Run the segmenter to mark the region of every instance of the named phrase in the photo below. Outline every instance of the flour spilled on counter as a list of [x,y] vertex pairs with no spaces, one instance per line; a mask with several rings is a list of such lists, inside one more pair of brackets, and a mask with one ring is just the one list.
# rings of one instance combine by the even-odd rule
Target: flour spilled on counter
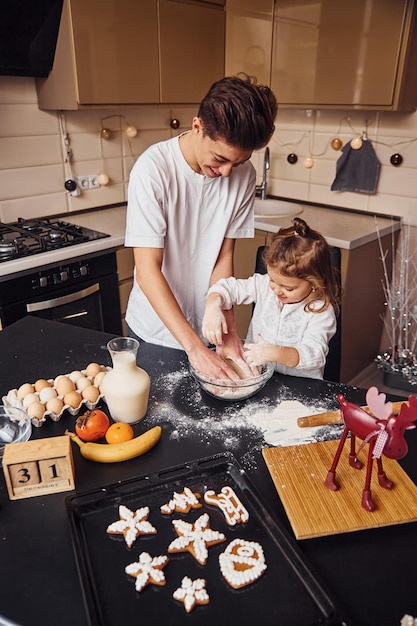
[[244,439],[250,442],[250,447],[243,462],[244,466],[253,468],[253,454],[268,446],[285,446],[339,438],[341,431],[340,425],[318,427],[300,428],[297,423],[298,418],[326,411],[334,407],[334,395],[321,399],[320,406],[311,406],[311,399],[295,395],[289,387],[282,386],[281,394],[282,398],[274,407],[269,399],[261,398],[257,401],[256,396],[246,402],[224,402],[224,411],[219,415],[217,401],[214,409],[210,404],[210,400],[190,376],[187,370],[182,370],[153,379],[153,383],[147,420],[155,424],[166,424],[170,426],[169,438],[177,440],[188,437],[191,433],[198,436],[200,441],[208,445],[214,440],[221,440],[226,448],[232,452],[237,449]]

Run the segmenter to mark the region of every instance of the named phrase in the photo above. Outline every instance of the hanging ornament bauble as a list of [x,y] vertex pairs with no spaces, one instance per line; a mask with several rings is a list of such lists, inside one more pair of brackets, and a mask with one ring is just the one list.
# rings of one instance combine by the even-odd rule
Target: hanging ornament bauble
[[352,149],[357,150],[358,150],[362,147],[363,143],[363,141],[361,137],[357,137],[353,139],[352,139],[350,143]]
[[337,151],[341,149],[343,145],[343,143],[341,139],[339,137],[335,137],[331,142],[331,147],[335,150]]
[[172,118],[170,122],[170,127],[173,129],[178,129],[180,126],[180,121],[176,118]]
[[108,175],[104,173],[100,173],[98,176],[98,181],[100,185],[100,186],[104,186],[108,185],[109,181],[109,179]]
[[74,179],[69,179],[65,181],[64,186],[67,191],[72,192],[76,190],[77,186],[77,185]]
[[314,165],[314,159],[310,156],[305,159],[303,164],[305,168],[309,169],[313,167]]
[[298,159],[297,155],[294,153],[290,153],[287,157],[287,161],[291,164],[293,164],[297,163]]
[[130,125],[126,127],[126,134],[129,138],[133,138],[137,136],[138,132],[138,130],[135,126],[131,125]]
[[390,163],[394,166],[400,166],[403,162],[403,158],[400,154],[396,153],[390,157]]
[[111,130],[107,128],[102,128],[101,131],[101,136],[102,138],[107,140],[110,139],[111,135]]

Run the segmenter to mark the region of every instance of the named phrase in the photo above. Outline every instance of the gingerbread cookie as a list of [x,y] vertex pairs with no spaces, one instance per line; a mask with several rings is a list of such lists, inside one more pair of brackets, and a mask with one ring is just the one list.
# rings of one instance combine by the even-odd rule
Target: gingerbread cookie
[[156,534],[157,530],[147,519],[149,515],[149,507],[146,506],[136,510],[136,512],[131,511],[128,507],[120,504],[119,509],[120,520],[116,521],[109,525],[106,531],[108,534],[123,535],[128,546],[130,548],[138,536],[141,535]]
[[152,557],[146,552],[142,552],[139,556],[139,560],[130,564],[125,567],[125,573],[132,577],[136,578],[135,585],[135,589],[139,592],[143,590],[147,585],[152,584],[162,586],[166,584],[165,576],[162,570],[170,559],[165,555],[161,555],[156,557]]
[[172,514],[173,512],[188,513],[192,509],[201,508],[202,504],[198,501],[202,496],[198,493],[194,493],[187,487],[180,493],[174,492],[172,499],[167,503],[159,508],[162,514]]
[[266,565],[262,546],[256,542],[243,540],[238,538],[234,540],[229,544],[224,552],[219,555],[219,564],[222,575],[231,587],[238,589],[252,583],[262,575],[266,569]]
[[217,496],[213,490],[209,490],[204,493],[204,501],[208,504],[219,507],[225,516],[226,523],[230,526],[234,526],[239,523],[247,522],[249,518],[249,514],[233,490],[230,486],[224,486],[219,494]]
[[172,523],[178,536],[175,540],[172,541],[168,547],[168,553],[190,552],[200,565],[205,565],[208,557],[208,547],[227,540],[225,535],[218,531],[211,529],[209,515],[205,513],[198,518],[195,523],[189,523],[183,520],[173,520]]
[[186,576],[182,580],[181,586],[174,591],[173,595],[173,599],[183,602],[186,612],[188,613],[193,609],[195,605],[205,605],[209,603],[209,596],[205,588],[206,582],[205,580],[200,578],[193,580]]

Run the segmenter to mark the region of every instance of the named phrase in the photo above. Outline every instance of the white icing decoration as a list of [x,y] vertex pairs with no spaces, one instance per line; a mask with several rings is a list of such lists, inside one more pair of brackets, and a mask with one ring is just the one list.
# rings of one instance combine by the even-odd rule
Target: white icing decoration
[[155,527],[146,520],[149,515],[149,507],[144,507],[137,509],[135,513],[125,506],[120,504],[119,509],[119,514],[121,519],[109,525],[107,529],[107,533],[112,534],[123,534],[127,545],[131,547],[139,534],[155,534],[157,531]]
[[249,518],[249,514],[231,487],[227,486],[222,488],[220,493],[216,495],[212,489],[205,492],[204,499],[207,504],[211,504],[220,508],[224,515],[228,525],[234,526],[238,523],[242,523],[247,522]]
[[224,541],[226,538],[224,534],[218,531],[209,528],[209,516],[206,512],[198,518],[195,523],[189,523],[183,520],[173,520],[172,523],[176,531],[179,536],[171,542],[168,548],[168,552],[179,552],[188,551],[193,554],[198,562],[203,565],[206,563],[208,556],[208,546]]
[[166,581],[162,568],[167,564],[169,560],[167,556],[163,555],[152,558],[147,552],[142,552],[139,556],[139,560],[130,564],[125,567],[125,573],[136,578],[135,587],[139,593],[145,586],[149,584],[164,585]]
[[205,580],[200,578],[193,580],[186,576],[182,580],[181,586],[174,591],[173,598],[184,603],[184,605],[186,612],[190,612],[196,604],[207,604],[209,601],[209,596],[205,588],[206,582]]
[[219,555],[219,563],[221,572],[226,581],[234,588],[239,588],[251,583],[261,576],[267,567],[265,561],[262,546],[258,543],[237,538],[229,544],[224,552]]
[[192,508],[200,508],[201,506],[198,498],[199,494],[195,494],[187,487],[185,487],[182,493],[174,492],[172,499],[166,504],[160,507],[161,513],[170,514],[175,511],[184,512],[188,512]]

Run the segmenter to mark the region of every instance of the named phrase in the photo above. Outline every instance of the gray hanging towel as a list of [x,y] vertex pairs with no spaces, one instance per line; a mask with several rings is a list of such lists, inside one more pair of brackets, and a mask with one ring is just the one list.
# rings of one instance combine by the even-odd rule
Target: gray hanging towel
[[373,147],[371,143],[368,139],[363,139],[363,143],[361,148],[356,150],[351,147],[350,143],[346,144],[342,149],[342,154],[337,161],[336,166],[336,176],[331,187],[331,191],[346,191],[373,194],[376,192],[380,168],[380,163],[376,155]]

